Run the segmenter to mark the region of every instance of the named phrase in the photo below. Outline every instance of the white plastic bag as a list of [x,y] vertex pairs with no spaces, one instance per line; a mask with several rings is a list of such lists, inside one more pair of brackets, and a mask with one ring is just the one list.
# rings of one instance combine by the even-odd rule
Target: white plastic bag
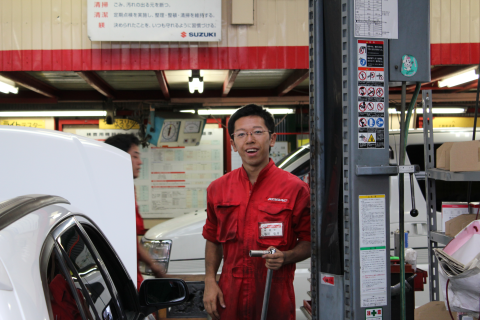
[[414,249],[410,248],[407,248],[405,251],[405,262],[411,265],[414,271],[416,272],[417,254],[417,253]]
[[[480,311],[480,248],[478,244],[480,237],[480,220],[476,220],[471,223],[456,235],[454,239],[443,249],[443,252],[450,256],[453,260],[447,259],[443,261],[439,261],[439,273],[440,287],[443,293],[445,300],[446,308],[456,312],[463,312],[478,318]],[[457,272],[451,273],[452,269],[452,261],[457,267]]]

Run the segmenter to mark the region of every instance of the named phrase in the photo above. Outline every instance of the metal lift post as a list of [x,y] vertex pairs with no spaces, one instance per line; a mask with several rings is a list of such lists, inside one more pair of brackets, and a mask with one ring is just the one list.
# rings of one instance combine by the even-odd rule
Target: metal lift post
[[[429,0],[396,0],[341,0],[335,1],[309,0],[310,88],[311,193],[312,263],[312,318],[324,320],[337,319],[392,319],[390,267],[390,211],[389,202],[390,194],[389,176],[403,172],[399,166],[391,167],[389,163],[389,86],[408,81],[417,82],[430,80],[429,21]],[[416,76],[404,72],[405,54],[418,59],[418,70]],[[396,29],[385,28],[385,15],[390,15],[387,22],[397,24]],[[384,23],[364,23],[376,19],[383,19]]]

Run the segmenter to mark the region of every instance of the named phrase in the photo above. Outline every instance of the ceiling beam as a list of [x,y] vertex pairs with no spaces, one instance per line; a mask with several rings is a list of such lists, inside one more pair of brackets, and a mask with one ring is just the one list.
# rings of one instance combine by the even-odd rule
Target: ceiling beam
[[478,85],[478,80],[471,81],[473,82],[468,83],[460,89],[454,92],[454,93],[458,93],[466,91],[473,89],[476,89]]
[[57,98],[57,89],[41,81],[30,75],[25,72],[19,71],[14,71],[12,72],[0,72],[0,76],[8,79],[30,90],[40,94],[49,98]]
[[[476,92],[463,92],[461,93],[435,93],[432,97],[434,103],[449,102],[474,102],[476,99]],[[389,96],[390,102],[395,101],[401,102],[401,93],[390,93]],[[413,94],[409,94],[407,93],[406,97],[406,101],[411,101]],[[420,93],[417,98],[417,102],[421,102],[422,97]]]
[[[451,93],[453,93],[457,92],[453,90],[458,90],[464,88],[459,86],[451,87],[442,87],[434,86],[431,84],[426,83],[421,86],[421,90],[443,91],[454,91]],[[402,88],[400,87],[391,87],[393,88],[389,88],[389,92],[397,92],[402,90]],[[407,89],[407,93],[411,93],[415,91],[413,90],[408,91],[408,86]],[[415,88],[415,86],[411,86],[413,87],[414,90]]]
[[157,70],[155,72],[159,85],[164,97],[166,100],[170,100],[170,94],[167,81],[166,76],[163,70]]
[[309,96],[297,96],[275,97],[270,96],[258,97],[248,97],[233,97],[211,98],[201,98],[197,97],[187,98],[172,98],[171,101],[173,103],[184,104],[201,104],[204,106],[211,107],[234,106],[238,106],[253,103],[261,105],[290,105],[309,104]]
[[115,90],[103,79],[97,74],[95,72],[91,71],[78,71],[80,72],[76,72],[83,80],[93,88],[99,92],[103,95],[111,99],[115,99]]
[[307,78],[309,74],[309,70],[307,69],[297,69],[282,83],[277,87],[276,91],[278,96],[283,96],[289,92],[297,86]]
[[[278,97],[270,95],[260,96],[245,95],[236,97],[227,97],[223,98],[219,97],[220,91],[216,90],[216,96],[210,94],[210,97],[190,96],[185,95],[172,98],[169,102],[172,104],[200,104],[204,107],[226,107],[239,106],[251,103],[255,103],[261,105],[291,105],[292,107],[296,105],[305,105],[309,103],[309,96],[290,96]],[[47,104],[68,102],[73,103],[98,103],[104,102],[104,96],[95,91],[73,90],[61,91],[61,95],[56,99],[43,97],[31,91],[21,92],[15,95],[4,95],[0,94],[0,110],[2,110],[1,104],[18,104],[18,110],[23,106],[20,104]],[[131,90],[127,91],[117,91],[118,97],[112,102],[166,102],[163,96],[158,90],[138,91]],[[433,97],[433,103],[470,102],[476,102],[476,92],[462,92],[460,93],[435,93]],[[391,92],[389,96],[390,102],[401,102],[401,97],[400,93],[395,93]],[[409,101],[412,99],[412,94],[407,93],[406,100]],[[421,95],[419,95],[416,102],[421,102]]]
[[229,70],[229,71],[223,84],[223,88],[222,97],[227,97],[231,89],[232,88],[237,76],[240,71],[239,69],[232,69],[234,70]]
[[431,74],[431,83],[438,81],[449,76],[453,74],[458,73],[467,69],[471,69],[473,67],[469,65],[470,66],[443,66],[432,69]]

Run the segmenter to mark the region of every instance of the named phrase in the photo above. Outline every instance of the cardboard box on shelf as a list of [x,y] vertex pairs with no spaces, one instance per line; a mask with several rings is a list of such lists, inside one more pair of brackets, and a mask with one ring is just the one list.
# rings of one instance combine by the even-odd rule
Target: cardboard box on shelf
[[454,218],[453,218],[445,223],[445,235],[452,237],[454,237],[462,230],[473,221],[476,219],[476,214],[463,214]]
[[454,218],[464,214],[468,214],[469,212],[468,205],[465,201],[464,203],[460,202],[442,202],[442,227],[441,231],[446,233],[446,222]]
[[[451,320],[449,312],[445,306],[445,302],[441,301],[432,301],[428,303],[415,309],[414,314],[415,320]],[[456,319],[456,312],[452,312],[454,319]]]
[[454,142],[450,150],[450,171],[456,172],[465,171],[480,171],[480,159],[479,155],[480,151],[480,143],[479,139],[474,141]]
[[446,170],[450,170],[450,151],[454,143],[455,142],[448,142],[444,143],[437,149],[436,154],[436,168]]
[[[445,305],[445,301],[432,301],[425,304],[415,309],[414,314],[414,320],[451,320],[449,312]],[[454,319],[457,319],[457,313],[452,311],[452,315]],[[472,319],[477,320],[477,317]]]

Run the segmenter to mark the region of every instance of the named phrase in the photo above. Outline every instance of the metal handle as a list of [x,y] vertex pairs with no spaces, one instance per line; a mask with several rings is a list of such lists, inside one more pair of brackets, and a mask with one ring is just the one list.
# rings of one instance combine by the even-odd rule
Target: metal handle
[[416,210],[415,201],[414,184],[413,173],[410,173],[410,180],[411,194],[412,204],[412,208],[410,212],[410,215],[413,217],[417,217],[419,213],[417,209]]
[[276,251],[276,249],[273,249],[269,250],[250,250],[249,252],[249,256],[252,257],[261,257],[266,254],[274,254]]

